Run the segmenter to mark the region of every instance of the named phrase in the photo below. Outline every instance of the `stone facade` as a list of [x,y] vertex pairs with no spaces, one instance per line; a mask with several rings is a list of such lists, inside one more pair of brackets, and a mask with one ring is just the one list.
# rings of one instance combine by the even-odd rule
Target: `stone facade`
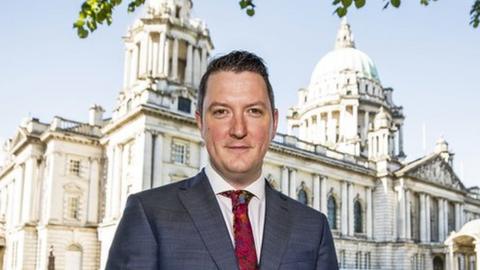
[[[105,118],[103,109],[97,105],[90,107],[88,124],[57,117],[47,124],[32,117],[23,121],[12,138],[5,143],[6,161],[0,172],[0,252],[3,269],[47,269],[54,261],[55,269],[102,269],[118,222],[129,194],[170,183],[195,174],[205,165],[208,157],[194,120],[197,87],[213,48],[208,30],[203,22],[190,16],[192,5],[191,0],[152,0],[146,2],[146,14],[129,29],[125,39],[125,65],[124,82],[111,118]],[[434,260],[444,268],[447,248],[443,243],[451,231],[459,229],[464,223],[480,217],[480,193],[478,188],[466,188],[452,169],[453,156],[444,140],[438,140],[435,152],[408,163],[404,162],[402,125],[404,120],[402,107],[394,105],[391,88],[383,87],[373,62],[367,55],[356,48],[349,24],[343,20],[339,30],[334,50],[321,59],[314,71],[309,86],[298,91],[298,104],[288,110],[288,134],[277,134],[266,156],[264,168],[265,177],[276,189],[326,214],[334,235],[339,261],[343,269],[433,269]]]

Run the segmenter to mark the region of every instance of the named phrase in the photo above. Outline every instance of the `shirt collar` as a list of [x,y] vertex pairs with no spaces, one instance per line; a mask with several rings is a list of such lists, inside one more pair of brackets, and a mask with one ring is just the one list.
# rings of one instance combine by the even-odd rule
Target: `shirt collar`
[[[205,167],[205,173],[215,194],[221,193],[225,191],[235,190],[235,188],[230,185],[212,166],[209,161]],[[265,197],[265,183],[264,178],[262,173],[258,179],[257,179],[244,189],[245,190],[250,192],[256,197],[261,200]]]

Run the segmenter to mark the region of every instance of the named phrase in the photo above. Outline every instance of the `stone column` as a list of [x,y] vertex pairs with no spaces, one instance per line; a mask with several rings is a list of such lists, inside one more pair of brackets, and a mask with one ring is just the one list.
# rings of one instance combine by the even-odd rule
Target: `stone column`
[[460,228],[466,223],[465,219],[464,208],[464,204],[460,204]]
[[189,85],[192,85],[192,77],[193,59],[193,48],[191,44],[188,44],[187,51],[187,55],[185,73],[185,83]]
[[320,206],[321,212],[325,214],[326,215],[328,214],[327,203],[327,185],[326,187],[327,178],[325,177],[320,177],[320,194],[321,192],[320,199]]
[[475,247],[476,257],[475,259],[476,269],[480,269],[480,241],[477,240],[475,243]]
[[352,127],[353,131],[351,135],[352,137],[356,137],[358,133],[359,135],[360,133],[360,132],[358,129],[359,122],[358,119],[358,107],[359,106],[356,105],[352,106],[353,114],[353,123],[351,129]]
[[313,208],[320,211],[320,198],[321,200],[320,194],[320,190],[321,187],[320,182],[321,180],[319,175],[317,174],[316,173],[313,177]]
[[336,126],[333,122],[332,113],[331,111],[328,111],[327,116],[327,120],[326,124],[327,128],[327,142],[330,143],[334,142],[335,140],[335,136],[336,132],[335,130]]
[[444,218],[445,211],[444,210],[444,199],[438,198],[438,206],[439,210],[438,221],[439,241],[442,242],[445,240],[444,223],[445,219]]
[[147,75],[153,74],[153,69],[154,59],[153,55],[154,53],[153,46],[153,42],[152,37],[150,33],[147,33],[147,67],[146,71]]
[[353,184],[348,184],[347,188],[348,190],[348,199],[347,197],[348,203],[348,219],[349,235],[352,236],[354,235],[354,191]]
[[157,63],[158,63],[157,69],[158,73],[157,75],[162,76],[164,76],[166,72],[164,70],[165,47],[166,37],[165,32],[160,32],[158,47],[158,59]]
[[131,85],[137,80],[138,76],[138,62],[140,47],[139,45],[135,45],[135,47],[133,47],[132,54],[132,60],[130,64],[130,75],[129,73],[130,79],[127,81],[129,81],[129,85]]
[[151,68],[152,72],[152,76],[154,77],[158,76],[159,70],[158,72],[159,52],[159,35],[157,39],[157,33],[155,33],[155,39],[157,40],[153,40],[153,35],[152,38],[152,50],[151,54],[152,60],[152,66]]
[[194,86],[198,86],[199,85],[202,73],[201,72],[201,62],[199,48],[195,47],[193,53],[193,70],[192,74],[193,78],[193,84]]
[[37,185],[37,176],[36,178],[37,170],[37,159],[35,156],[31,156],[26,160],[24,167],[24,186],[22,194],[23,198],[21,223],[26,223],[32,221],[33,214],[33,210],[37,202],[35,202],[35,189]]
[[174,80],[178,79],[178,55],[179,43],[177,38],[174,38],[173,43],[172,63],[172,72],[171,76]]
[[16,203],[16,205],[12,207],[15,209],[14,214],[14,224],[20,225],[22,221],[23,213],[23,209],[25,194],[24,195],[25,181],[25,163],[21,163],[23,164],[15,165],[16,175],[15,191],[14,195]]
[[118,180],[120,192],[120,198],[119,200],[120,204],[119,209],[119,213],[118,215],[120,216],[124,209],[126,204],[128,193],[128,189],[127,174],[128,162],[129,148],[128,150],[129,145],[128,144],[124,144],[123,146],[122,144],[121,159],[121,165],[120,165],[122,169],[119,176],[119,182]]
[[448,246],[448,252],[445,257],[446,261],[445,262],[446,270],[454,270],[455,268],[455,264],[453,247],[453,243],[449,243]]
[[124,73],[123,88],[127,88],[130,84],[130,80],[131,66],[130,68],[131,63],[132,53],[131,49],[127,47],[125,50],[124,57]]
[[163,172],[163,159],[162,159],[164,139],[163,134],[160,133],[155,135],[155,139],[153,145],[153,161],[154,163],[152,167],[153,169],[153,187],[157,187],[162,185],[165,184],[162,176]]
[[403,126],[401,125],[399,125],[399,154],[402,155],[403,155],[404,151],[403,153]]
[[364,129],[363,133],[364,135],[363,139],[366,140],[368,139],[368,134],[369,118],[369,112],[367,111],[365,111],[364,116]]
[[281,192],[286,195],[288,196],[289,194],[289,171],[288,167],[284,166],[283,168],[282,166],[281,183]]
[[[13,221],[5,224],[7,228],[14,228],[14,215],[15,211],[14,210],[16,206],[14,206],[15,200],[14,201],[15,195],[15,189],[16,183],[15,179],[8,184],[7,189],[7,194],[8,201],[7,203],[10,207],[7,208],[7,214],[5,219]],[[55,214],[53,208],[54,208],[51,196],[53,192],[53,183],[51,173],[50,178],[46,187],[46,195],[50,195],[47,197],[45,205],[46,211],[43,212],[44,219],[44,223],[48,223],[49,219]],[[50,170],[52,171],[54,166],[50,166]]]
[[420,197],[419,195],[420,201],[420,240],[422,243],[427,242],[426,225],[427,227],[426,210],[426,196],[424,193],[420,193]]
[[201,50],[201,77],[205,72],[207,68],[208,63],[207,54],[207,48],[203,47]]
[[444,236],[443,240],[447,239],[448,235],[449,235],[448,220],[448,200],[445,200],[443,201],[444,205]]
[[390,155],[395,156],[397,155],[396,151],[397,153],[396,146],[396,141],[397,131],[395,131],[392,135],[391,148],[392,146],[392,154]]
[[342,198],[341,205],[341,231],[342,235],[348,235],[348,188],[348,184],[346,181],[342,181],[341,184],[341,189],[342,195],[341,193]]
[[425,197],[425,209],[426,215],[425,213],[426,227],[426,232],[425,230],[426,236],[426,242],[431,242],[431,229],[430,225],[431,225],[430,221],[431,217],[430,209],[431,201],[430,195],[426,194]]
[[90,169],[89,182],[88,192],[87,213],[87,222],[91,224],[98,223],[98,211],[99,199],[98,201],[99,193],[99,185],[100,167],[98,158],[91,158],[89,164]]
[[406,198],[405,202],[406,204],[406,213],[405,219],[406,217],[406,222],[405,227],[406,225],[405,233],[406,231],[405,235],[406,239],[411,239],[412,234],[411,229],[411,191],[407,189],[405,192]]
[[346,109],[345,105],[341,105],[343,106],[340,109],[339,122],[337,125],[339,126],[339,130],[337,132],[340,134],[336,134],[336,136],[338,135],[339,138],[347,135],[347,132],[344,130],[347,128],[346,121]]
[[139,185],[140,190],[150,189],[152,185],[151,163],[152,159],[152,136],[150,132],[145,130],[140,133],[138,139],[137,138],[138,147],[136,147],[137,162],[138,166],[136,166],[137,172],[137,176],[136,180]]
[[107,147],[106,153],[108,165],[107,166],[107,178],[105,186],[105,219],[108,220],[111,218],[112,214],[113,191],[114,176],[115,154],[115,148],[113,145],[109,144]]
[[457,232],[461,229],[460,214],[460,203],[455,203],[454,208],[455,206],[455,231],[457,231]]
[[402,186],[398,191],[399,201],[399,215],[400,221],[398,233],[399,231],[399,233],[398,237],[401,239],[405,239],[406,237],[406,209],[405,196],[406,198],[405,190]]
[[146,74],[147,70],[147,66],[148,62],[147,63],[148,51],[148,33],[143,33],[140,43],[140,50],[139,69],[139,75],[142,76]]
[[164,52],[163,56],[164,54],[163,61],[164,59],[163,66],[163,72],[164,76],[168,78],[172,76],[171,75],[169,71],[170,67],[170,39],[166,37],[165,39]]
[[297,188],[296,179],[296,174],[297,170],[296,169],[292,169],[290,172],[290,189],[289,196],[294,199],[296,200],[297,199],[296,192],[296,186]]
[[366,204],[367,209],[366,218],[366,227],[367,237],[368,239],[372,239],[373,237],[373,206],[372,189],[369,187],[367,187],[366,190],[366,200],[367,206]]
[[123,145],[116,145],[115,148],[115,156],[113,184],[112,197],[112,215],[115,219],[120,217],[121,213],[120,214],[121,196],[121,189],[123,180],[122,173],[123,170],[122,165]]

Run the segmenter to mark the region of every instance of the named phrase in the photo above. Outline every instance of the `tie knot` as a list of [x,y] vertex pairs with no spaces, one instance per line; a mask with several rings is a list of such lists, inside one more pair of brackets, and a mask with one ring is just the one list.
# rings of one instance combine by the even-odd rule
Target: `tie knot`
[[220,194],[227,197],[231,198],[232,202],[232,207],[234,207],[238,206],[242,204],[248,204],[250,200],[254,195],[248,191],[244,190],[233,190],[229,191],[221,192]]

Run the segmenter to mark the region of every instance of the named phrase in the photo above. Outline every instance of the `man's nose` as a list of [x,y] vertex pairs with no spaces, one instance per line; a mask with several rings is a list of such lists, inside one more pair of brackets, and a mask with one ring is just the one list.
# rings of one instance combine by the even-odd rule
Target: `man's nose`
[[247,131],[246,122],[244,117],[243,114],[236,114],[233,119],[233,121],[230,132],[232,137],[234,137],[238,139],[240,139],[246,136],[247,135]]

